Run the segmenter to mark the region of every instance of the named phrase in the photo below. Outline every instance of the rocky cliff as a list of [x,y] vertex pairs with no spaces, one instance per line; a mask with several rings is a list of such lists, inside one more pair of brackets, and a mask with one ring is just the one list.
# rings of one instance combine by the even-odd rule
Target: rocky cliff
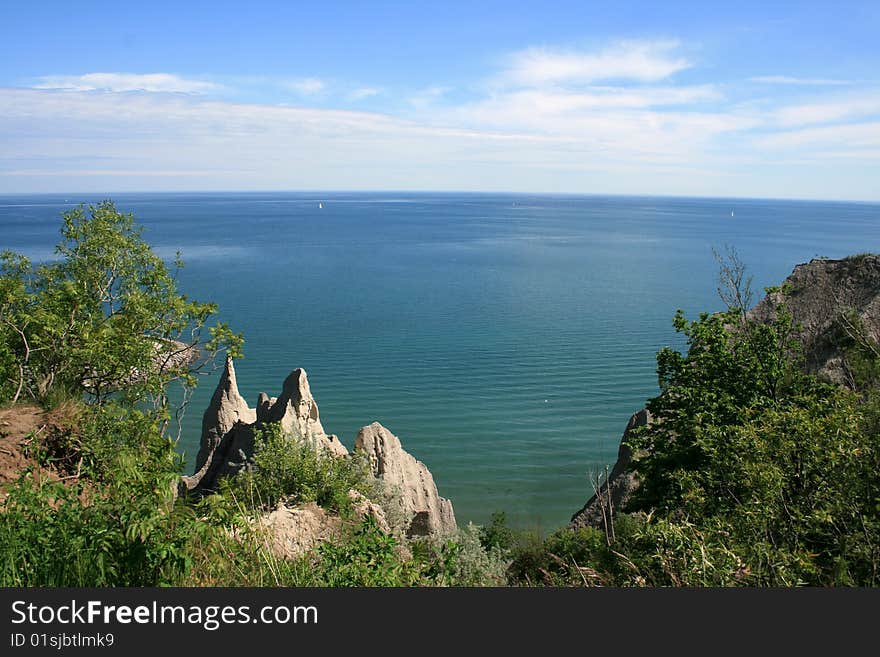
[[[303,441],[337,458],[348,458],[348,451],[335,435],[328,435],[322,425],[317,403],[311,393],[306,372],[297,368],[287,377],[278,398],[260,392],[255,408],[250,408],[238,390],[233,361],[228,360],[212,399],[203,416],[201,442],[193,476],[183,478],[186,488],[198,494],[210,493],[216,489],[222,477],[234,475],[246,466],[254,451],[256,430],[270,423],[279,423],[290,440]],[[359,430],[354,449],[367,454],[373,475],[384,483],[397,516],[403,516],[406,533],[410,536],[440,536],[454,532],[457,527],[451,502],[441,497],[431,474],[426,466],[404,450],[399,439],[379,423],[374,423]],[[278,517],[286,519],[310,516],[287,511],[272,516],[271,525],[279,524]],[[361,500],[365,514],[373,516],[381,527],[385,520],[379,518],[366,500]]]
[[409,521],[407,532],[409,536],[449,534],[457,529],[451,502],[439,496],[433,477],[426,466],[403,449],[398,437],[377,422],[361,429],[356,437],[355,450],[367,453],[373,475],[381,480],[394,494],[394,503]]
[[256,408],[250,408],[238,390],[233,361],[229,358],[210,403],[203,416],[201,441],[194,475],[185,479],[186,488],[200,492],[214,491],[221,477],[235,474],[246,464],[254,449],[255,430],[269,423],[277,422],[292,439],[309,441],[318,449],[322,449],[336,456],[346,456],[348,451],[335,435],[327,435],[320,421],[317,403],[312,397],[305,370],[295,369],[284,382],[281,395],[271,398],[263,392],[259,395]]
[[[779,289],[770,292],[746,315],[753,321],[772,322],[783,307],[791,314],[796,338],[803,346],[804,366],[807,372],[842,385],[848,385],[849,378],[842,350],[848,339],[847,333],[856,330],[864,332],[869,339],[880,342],[880,255],[867,254],[838,260],[816,259],[796,266]],[[603,506],[607,509],[609,500],[615,512],[622,508],[638,485],[638,479],[630,469],[632,457],[627,441],[633,430],[651,422],[650,412],[644,408],[631,417],[622,437],[617,461],[599,493],[594,492],[582,508],[572,516],[571,526],[603,526]]]
[[797,266],[779,289],[770,293],[749,313],[749,317],[757,321],[766,322],[773,321],[782,305],[791,313],[798,341],[803,345],[806,371],[845,386],[848,382],[846,367],[842,357],[842,347],[846,341],[846,332],[854,328],[853,323],[864,329],[871,340],[880,340],[880,255],[867,254],[838,260],[818,259]]

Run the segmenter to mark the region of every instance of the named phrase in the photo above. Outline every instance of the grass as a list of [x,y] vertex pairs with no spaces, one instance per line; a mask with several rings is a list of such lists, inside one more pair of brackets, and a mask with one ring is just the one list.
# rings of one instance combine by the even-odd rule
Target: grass
[[[354,489],[380,505],[388,495],[359,458],[331,458],[271,427],[261,434],[251,467],[221,487],[221,493],[198,500],[174,495],[181,462],[169,441],[160,435],[155,419],[146,413],[113,405],[94,407],[67,402],[58,411],[57,436],[38,444],[43,462],[80,464],[81,475],[65,482],[49,481],[27,470],[9,488],[9,495],[0,507],[0,585],[10,587],[49,586],[417,586],[496,585],[503,582],[506,565],[501,549],[482,545],[478,528],[471,527],[444,539],[407,540],[402,531],[383,532],[372,519],[357,517],[348,492]],[[266,528],[253,520],[279,503],[291,506],[314,502],[341,519],[337,534],[299,556],[285,559],[273,552]]]

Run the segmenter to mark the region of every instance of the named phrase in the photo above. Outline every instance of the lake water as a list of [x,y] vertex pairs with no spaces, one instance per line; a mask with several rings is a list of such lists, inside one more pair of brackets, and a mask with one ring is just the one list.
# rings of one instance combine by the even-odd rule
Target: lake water
[[[880,248],[880,204],[689,198],[401,193],[169,193],[111,195],[120,210],[134,213],[156,251],[170,259],[179,248],[186,264],[179,277],[180,289],[193,298],[218,302],[221,318],[246,335],[246,358],[236,363],[240,390],[253,405],[260,390],[276,396],[286,375],[297,366],[306,368],[325,428],[351,447],[359,427],[379,420],[401,438],[405,448],[429,466],[443,495],[453,500],[459,522],[486,522],[493,511],[503,510],[515,524],[548,531],[566,522],[591,493],[589,475],[614,462],[621,433],[630,415],[657,392],[654,354],[663,345],[682,345],[670,324],[677,307],[691,315],[720,309],[712,247],[734,244],[755,278],[755,289],[780,283],[796,264],[821,256],[834,258]],[[101,196],[68,195],[0,196],[0,249],[12,249],[37,259],[50,257],[58,235],[60,213],[80,202],[95,203]],[[192,466],[198,444],[201,413],[216,383],[216,377],[203,381],[186,421],[181,447]]]

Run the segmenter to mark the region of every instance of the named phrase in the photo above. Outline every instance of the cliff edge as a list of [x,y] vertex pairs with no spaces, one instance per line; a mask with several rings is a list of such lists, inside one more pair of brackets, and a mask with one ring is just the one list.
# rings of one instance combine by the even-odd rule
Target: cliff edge
[[[278,423],[291,441],[307,442],[313,447],[337,458],[349,458],[349,452],[336,436],[326,433],[320,419],[318,404],[312,395],[305,369],[297,368],[284,381],[281,394],[276,398],[260,392],[255,408],[250,408],[238,389],[233,361],[229,358],[203,418],[201,441],[193,475],[183,478],[184,487],[197,494],[208,494],[217,489],[221,478],[234,475],[246,467],[254,452],[257,431],[269,424]],[[406,533],[410,536],[441,536],[451,534],[457,530],[452,503],[439,495],[434,479],[427,467],[403,449],[400,439],[379,423],[373,423],[359,430],[354,450],[368,455],[372,475],[383,482],[395,505],[403,513]]]
[[[844,350],[853,331],[861,332],[869,339],[880,342],[880,255],[864,254],[836,260],[816,259],[797,265],[779,288],[771,290],[747,315],[748,320],[767,323],[776,319],[783,308],[792,315],[794,336],[803,347],[803,366],[806,372],[840,385],[849,385],[851,381],[844,355]],[[591,526],[602,528],[604,508],[622,509],[638,486],[638,478],[630,468],[633,455],[627,441],[634,429],[651,423],[650,413],[644,408],[632,416],[621,439],[618,458],[608,478],[571,519],[570,527]]]

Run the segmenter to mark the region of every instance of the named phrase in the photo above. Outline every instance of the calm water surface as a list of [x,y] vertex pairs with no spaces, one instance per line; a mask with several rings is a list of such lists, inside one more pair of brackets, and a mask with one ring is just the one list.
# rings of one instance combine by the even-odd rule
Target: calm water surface
[[[621,433],[631,413],[657,392],[654,355],[661,346],[682,344],[670,326],[676,307],[693,314],[720,309],[711,246],[735,245],[755,277],[755,289],[780,283],[795,265],[813,258],[880,250],[880,204],[638,197],[356,193],[113,194],[119,210],[135,213],[154,249],[170,259],[179,248],[186,263],[179,276],[180,288],[191,297],[220,304],[220,318],[246,334],[246,358],[236,364],[241,393],[253,404],[261,390],[277,396],[283,379],[294,367],[305,367],[326,428],[350,447],[359,427],[378,420],[400,436],[406,448],[430,467],[443,495],[453,500],[459,521],[486,522],[493,511],[502,510],[517,524],[548,531],[565,522],[590,494],[589,474],[613,462]],[[0,196],[0,249],[12,249],[38,259],[50,257],[58,235],[60,213],[80,202],[98,202],[100,195]],[[187,418],[181,446],[191,465],[197,451],[201,413],[217,381],[204,380]]]

